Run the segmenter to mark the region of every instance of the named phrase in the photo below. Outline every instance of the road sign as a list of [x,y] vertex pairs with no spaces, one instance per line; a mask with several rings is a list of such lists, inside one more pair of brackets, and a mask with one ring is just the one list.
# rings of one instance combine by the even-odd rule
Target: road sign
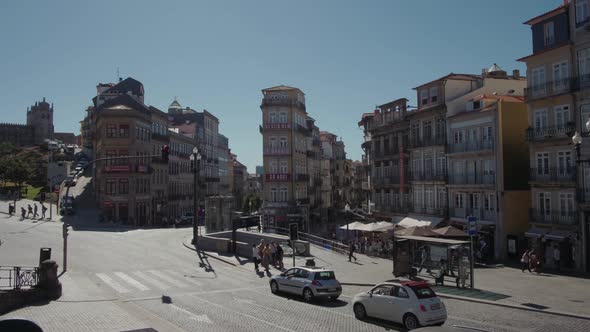
[[468,232],[469,236],[476,236],[477,234],[477,218],[475,217],[468,217]]

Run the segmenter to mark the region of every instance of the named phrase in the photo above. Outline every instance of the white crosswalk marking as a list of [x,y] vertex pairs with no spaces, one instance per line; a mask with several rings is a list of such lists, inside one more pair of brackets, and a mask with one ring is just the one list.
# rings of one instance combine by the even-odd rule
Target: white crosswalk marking
[[128,275],[122,272],[115,272],[114,274],[118,276],[118,277],[122,279],[129,284],[141,291],[146,291],[150,289]]
[[162,282],[151,277],[145,272],[140,271],[136,271],[132,273],[138,277],[146,281],[157,288],[161,290],[165,290],[169,288],[170,288],[170,286]]
[[112,279],[107,275],[103,273],[96,273],[96,276],[99,278],[108,285],[115,290],[120,293],[127,293],[130,291],[127,289],[116,281]]
[[155,270],[149,270],[148,272],[169,283],[177,287],[183,288],[184,287],[188,287],[189,285],[185,283],[178,280],[172,278],[166,275],[159,271]]
[[168,270],[166,272],[171,275],[180,279],[181,280],[185,281],[190,282],[198,286],[202,286],[202,283],[195,278],[190,275],[178,271]]

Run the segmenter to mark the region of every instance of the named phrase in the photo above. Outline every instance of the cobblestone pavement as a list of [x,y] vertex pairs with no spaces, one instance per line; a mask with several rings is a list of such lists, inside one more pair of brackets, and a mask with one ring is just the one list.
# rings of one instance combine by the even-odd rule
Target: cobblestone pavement
[[[68,272],[60,277],[65,292],[60,300],[22,308],[2,317],[24,317],[37,321],[45,331],[121,331],[148,328],[162,331],[381,331],[385,329],[402,330],[399,325],[378,321],[359,321],[353,317],[350,300],[352,296],[367,287],[345,286],[342,300],[335,303],[321,302],[309,304],[296,297],[271,295],[268,285],[268,276],[257,275],[250,264],[235,260],[235,267],[211,258],[199,258],[196,253],[182,246],[182,240],[190,236],[192,229],[131,230],[119,227],[104,228],[80,227],[71,231],[69,239]],[[482,328],[488,331],[571,331],[590,330],[590,321],[453,300],[445,300],[450,314],[448,323]],[[0,238],[4,243],[0,249],[0,261],[2,265],[36,265],[38,261],[38,247],[52,247],[52,257],[61,265],[61,224],[48,222],[38,225],[9,219],[0,221]],[[349,263],[341,256],[342,263],[323,261],[329,257],[318,255],[317,265],[347,266],[365,266]],[[85,220],[76,220],[81,227]]]

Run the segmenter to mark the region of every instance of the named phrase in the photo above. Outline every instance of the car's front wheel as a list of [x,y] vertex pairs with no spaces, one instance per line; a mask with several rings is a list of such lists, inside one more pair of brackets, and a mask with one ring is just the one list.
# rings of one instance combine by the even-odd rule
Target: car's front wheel
[[405,315],[403,319],[404,326],[407,330],[411,330],[419,328],[420,326],[419,322],[416,316],[410,313],[409,313]]
[[354,314],[357,319],[362,320],[366,318],[367,316],[365,308],[361,303],[355,303],[353,307]]
[[311,302],[313,299],[313,293],[311,289],[309,288],[305,288],[303,291],[303,297],[306,302]]
[[279,291],[279,287],[277,282],[273,280],[270,285],[271,291],[273,294],[277,294]]

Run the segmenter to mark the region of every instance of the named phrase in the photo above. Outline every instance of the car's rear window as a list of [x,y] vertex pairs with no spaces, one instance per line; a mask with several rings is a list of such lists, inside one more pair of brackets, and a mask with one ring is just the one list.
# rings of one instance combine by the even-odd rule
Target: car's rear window
[[323,271],[319,272],[315,272],[315,280],[331,280],[335,279],[335,277],[334,272],[330,271]]
[[436,297],[436,295],[433,290],[429,287],[425,285],[421,286],[410,286],[410,287],[414,292],[419,299],[422,299]]

